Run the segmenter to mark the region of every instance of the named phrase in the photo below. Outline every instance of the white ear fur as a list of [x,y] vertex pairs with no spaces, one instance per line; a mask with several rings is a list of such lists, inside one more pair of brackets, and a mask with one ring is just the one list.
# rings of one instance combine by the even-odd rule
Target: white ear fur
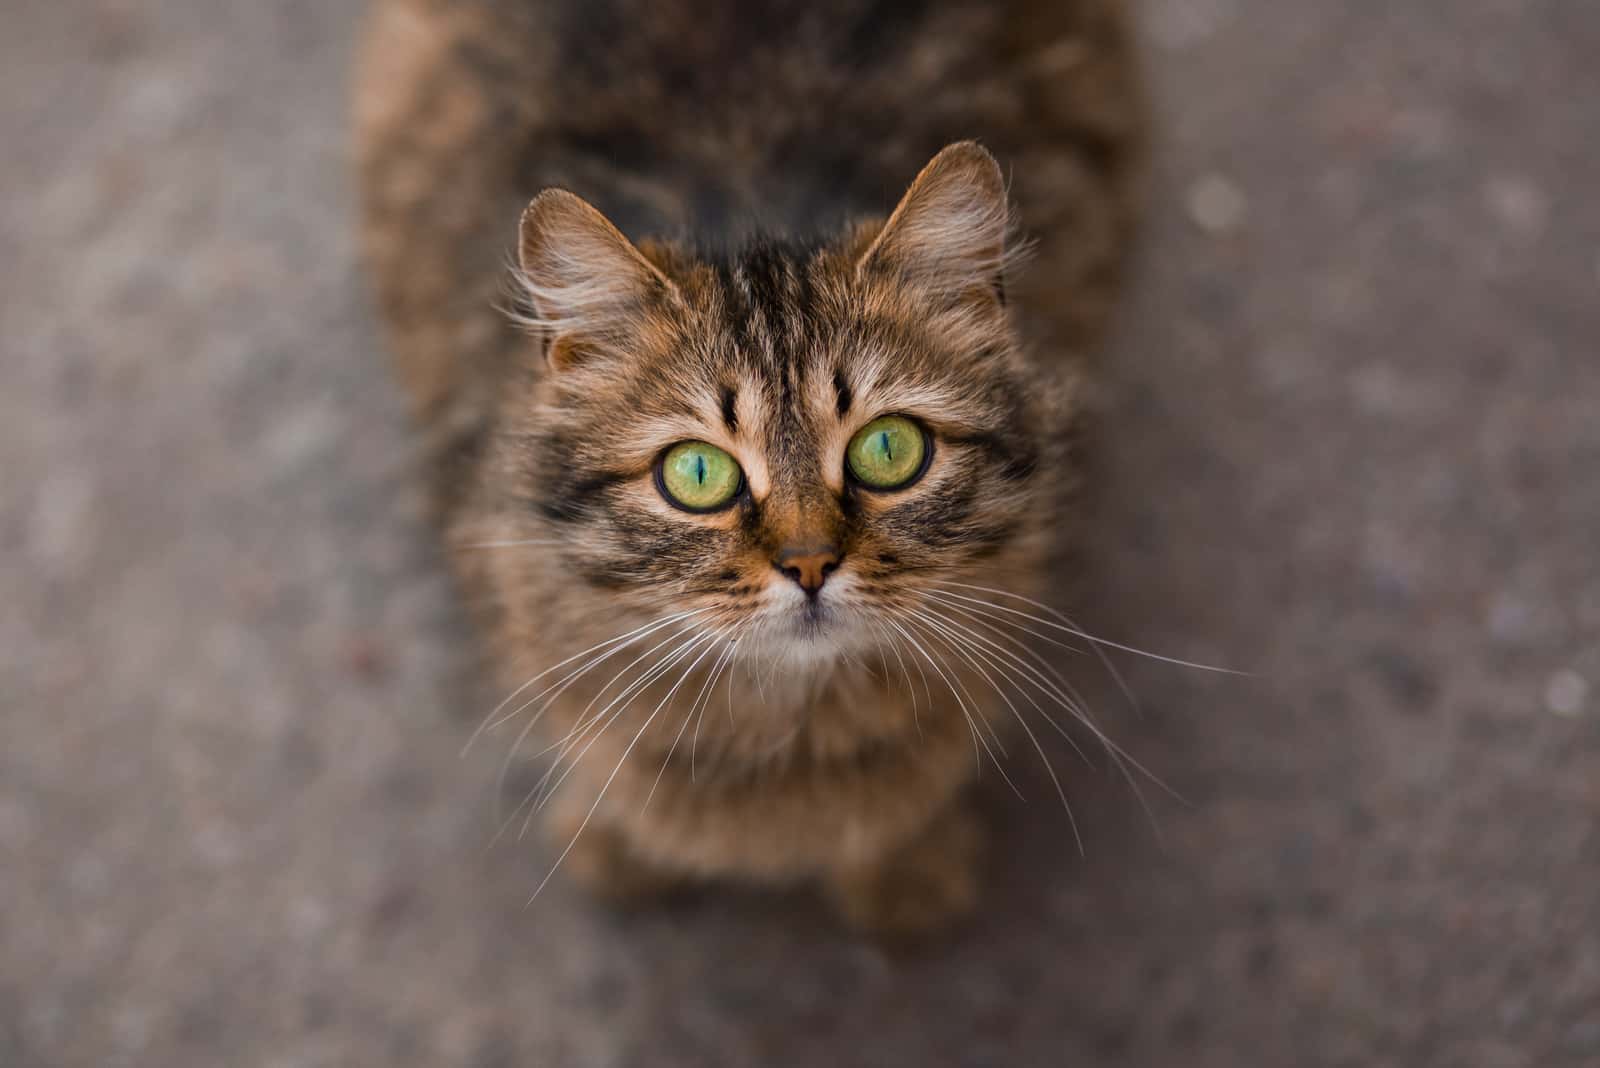
[[676,299],[675,285],[640,253],[598,210],[576,195],[561,189],[547,189],[532,200],[521,219],[517,280],[534,314],[519,316],[521,322],[550,336],[549,357],[559,368],[574,347],[566,342],[576,339],[601,347],[620,340],[651,301]]
[[981,290],[997,294],[1005,263],[1009,212],[1003,177],[995,159],[979,145],[971,141],[954,143],[939,152],[920,172],[870,247],[857,263],[857,274],[882,269],[891,270],[929,290],[953,297]]

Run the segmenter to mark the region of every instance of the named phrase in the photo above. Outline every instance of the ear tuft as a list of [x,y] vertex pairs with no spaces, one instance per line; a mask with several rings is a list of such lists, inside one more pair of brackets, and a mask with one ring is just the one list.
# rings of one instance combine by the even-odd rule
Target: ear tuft
[[520,320],[550,337],[548,352],[552,365],[561,369],[580,351],[614,347],[628,336],[641,315],[659,302],[675,299],[677,290],[671,281],[642,255],[604,215],[581,198],[562,189],[547,189],[534,198],[521,218],[518,280],[533,314],[522,316]]
[[1003,175],[993,156],[974,141],[958,142],[940,151],[920,172],[856,267],[858,274],[883,270],[895,272],[914,284],[952,299],[980,294],[996,300],[1003,280],[1009,212]]

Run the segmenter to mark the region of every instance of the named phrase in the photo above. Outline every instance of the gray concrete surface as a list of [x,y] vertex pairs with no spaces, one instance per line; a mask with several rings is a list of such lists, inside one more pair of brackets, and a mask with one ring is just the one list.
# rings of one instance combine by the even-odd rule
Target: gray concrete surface
[[342,123],[355,5],[292,0],[27,0],[7,5],[0,65],[0,1065],[1195,1065],[1600,1065],[1600,54],[1600,8],[1588,0],[1377,2],[1149,0],[1144,21],[1163,132],[1140,278],[1108,360],[1108,428],[1082,617],[1108,636],[1256,673],[1243,681],[1121,658],[1145,711],[1136,717],[1094,680],[1117,737],[1189,803],[1152,796],[1153,823],[1114,774],[1079,769],[1071,788],[1088,847],[1079,857],[1037,774],[991,805],[1006,826],[986,915],[952,946],[902,960],[851,943],[805,900],[715,896],[618,918],[557,885],[524,907],[550,856],[529,844],[489,847],[495,745],[456,757],[473,712],[468,647],[413,487],[409,438],[354,267]]

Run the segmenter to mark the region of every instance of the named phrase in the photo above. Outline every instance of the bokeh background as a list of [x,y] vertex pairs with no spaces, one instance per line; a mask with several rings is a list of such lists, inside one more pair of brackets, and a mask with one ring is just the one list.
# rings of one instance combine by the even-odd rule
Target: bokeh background
[[1169,1065],[1600,1065],[1600,8],[1590,0],[1146,0],[1142,29],[1160,131],[1139,270],[1109,351],[1091,552],[1078,614],[1106,637],[1254,673],[1237,679],[1120,657],[1144,711],[1132,712],[1088,661],[1074,663],[1120,741],[1187,802],[1149,790],[1151,817],[1110,769],[1074,769],[1070,794],[1087,842],[1081,857],[1039,773],[989,799],[1002,831],[986,913],[949,946],[902,958],[851,942],[803,897],[715,894],[632,916],[607,913],[558,883],[526,905],[551,856],[533,843],[489,846],[497,743],[456,756],[475,715],[470,646],[420,506],[412,441],[355,263],[344,101],[360,5],[312,0],[12,0],[0,46],[0,1065],[75,1065]]

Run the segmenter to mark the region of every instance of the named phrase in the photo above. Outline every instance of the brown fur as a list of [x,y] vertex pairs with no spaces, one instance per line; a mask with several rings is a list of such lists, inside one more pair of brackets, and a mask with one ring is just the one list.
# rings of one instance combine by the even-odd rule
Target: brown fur
[[[983,665],[926,616],[989,626],[996,642],[1016,640],[1001,616],[977,620],[936,599],[954,580],[1036,594],[1073,489],[1082,355],[1105,318],[1129,224],[1136,109],[1119,5],[1111,0],[996,4],[725,4],[384,0],[374,10],[356,97],[366,246],[402,373],[433,443],[439,502],[460,576],[476,601],[513,696],[495,717],[557,751],[548,821],[568,874],[619,895],[707,877],[821,884],[850,921],[889,934],[928,928],[973,906],[980,836],[962,795],[1011,711]],[[852,432],[889,412],[915,418],[934,451],[919,481],[893,493],[871,492],[848,478],[842,456]],[[678,440],[708,440],[740,461],[745,487],[726,510],[690,515],[665,501],[653,477],[658,457]],[[940,151],[895,206],[892,196],[940,146],[974,136],[1001,155],[1035,255],[1028,273],[1012,272],[1006,184],[992,156],[969,142]],[[814,598],[796,588],[778,562],[823,545],[837,565]],[[582,651],[683,611],[698,611],[592,653]],[[521,292],[506,295],[504,260],[515,245]],[[516,308],[521,329],[492,308]]]

